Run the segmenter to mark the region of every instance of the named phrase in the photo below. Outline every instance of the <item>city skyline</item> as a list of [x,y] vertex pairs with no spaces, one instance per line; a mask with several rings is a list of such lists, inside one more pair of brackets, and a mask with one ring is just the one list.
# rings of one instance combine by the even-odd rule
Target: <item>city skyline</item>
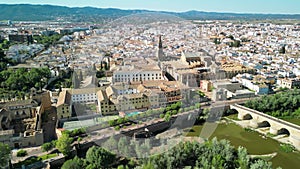
[[170,4],[170,1],[164,0],[154,0],[150,1],[146,0],[105,0],[97,1],[99,0],[76,1],[76,2],[69,0],[64,1],[54,0],[48,0],[44,1],[36,0],[4,0],[0,3],[5,4],[43,4],[63,6],[74,7],[86,7],[88,6],[100,8],[108,8],[131,9],[141,9],[159,11],[164,11],[183,12],[193,10],[209,12],[221,12],[244,13],[252,13],[275,14],[300,14],[299,5],[300,7],[300,1],[288,0],[283,1],[281,0],[266,0],[262,1],[258,0],[247,1],[233,0],[216,0],[212,1],[202,0],[190,0],[186,1],[178,0],[173,0]]

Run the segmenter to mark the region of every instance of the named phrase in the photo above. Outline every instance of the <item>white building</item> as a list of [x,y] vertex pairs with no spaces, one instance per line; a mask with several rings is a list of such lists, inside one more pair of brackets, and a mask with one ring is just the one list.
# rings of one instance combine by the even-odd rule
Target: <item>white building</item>
[[114,71],[112,81],[113,83],[118,82],[133,82],[137,81],[156,80],[163,80],[163,74],[160,68],[159,67],[145,68],[137,68],[134,66],[122,66],[124,67],[120,67],[118,70]]
[[68,91],[71,95],[71,102],[74,103],[83,103],[96,102],[97,100],[97,94],[96,96],[97,91],[98,91],[102,88],[85,88],[83,89],[76,89],[68,90]]

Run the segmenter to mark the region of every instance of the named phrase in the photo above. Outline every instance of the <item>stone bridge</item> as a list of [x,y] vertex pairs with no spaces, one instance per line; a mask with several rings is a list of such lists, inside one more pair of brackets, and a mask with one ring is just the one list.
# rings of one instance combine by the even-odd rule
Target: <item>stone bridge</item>
[[274,135],[287,135],[289,140],[299,151],[300,147],[300,126],[288,122],[274,117],[258,111],[236,104],[232,104],[234,105],[230,105],[230,109],[237,112],[238,114],[238,119],[243,120],[249,120],[249,127],[256,128],[270,127],[269,128],[269,133],[273,134]]

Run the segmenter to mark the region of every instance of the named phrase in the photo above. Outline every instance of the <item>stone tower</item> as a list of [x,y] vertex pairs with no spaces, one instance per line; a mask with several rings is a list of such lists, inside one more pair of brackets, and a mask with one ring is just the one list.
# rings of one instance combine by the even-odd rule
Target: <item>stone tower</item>
[[159,35],[158,47],[157,51],[157,55],[158,61],[164,61],[164,55],[163,51],[162,42],[161,35]]

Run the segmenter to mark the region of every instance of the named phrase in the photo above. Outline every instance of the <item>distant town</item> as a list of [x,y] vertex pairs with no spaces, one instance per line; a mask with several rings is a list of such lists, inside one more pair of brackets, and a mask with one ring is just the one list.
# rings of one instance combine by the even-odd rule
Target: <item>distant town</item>
[[[205,138],[195,134],[198,125],[202,128],[204,123],[218,124],[224,128],[231,126],[235,130],[247,133],[257,133],[254,137],[258,140],[269,141],[261,144],[273,144],[278,148],[259,153],[254,149],[248,152],[252,154],[267,154],[264,159],[269,159],[275,167],[299,164],[300,136],[300,90],[300,24],[299,20],[289,20],[284,22],[215,20],[186,20],[167,14],[142,13],[99,24],[84,22],[50,21],[1,21],[0,28],[0,142],[8,146],[11,153],[7,168],[63,168],[72,163],[84,168],[86,164],[92,168],[132,168],[149,165],[138,160],[163,147],[169,139],[202,142],[210,138],[212,144],[221,144],[209,136]],[[95,145],[116,153],[109,153],[110,159],[100,163],[89,161],[89,152],[102,150],[93,150]],[[184,161],[179,164],[171,163],[171,168],[195,167],[197,163],[191,164]],[[259,166],[258,161],[262,163],[259,168],[270,167],[268,163],[257,160],[249,160],[247,166]],[[289,156],[282,153],[289,153],[292,160],[281,165],[276,159]],[[134,140],[138,146],[133,147],[124,137]],[[139,139],[155,138],[148,143]],[[156,168],[166,168],[170,166],[160,166],[158,159]],[[128,154],[137,158],[123,159]],[[204,163],[199,164],[199,168],[204,167]],[[174,151],[181,151],[176,146]],[[136,151],[133,156],[130,151]],[[128,149],[121,149],[129,145]]]

